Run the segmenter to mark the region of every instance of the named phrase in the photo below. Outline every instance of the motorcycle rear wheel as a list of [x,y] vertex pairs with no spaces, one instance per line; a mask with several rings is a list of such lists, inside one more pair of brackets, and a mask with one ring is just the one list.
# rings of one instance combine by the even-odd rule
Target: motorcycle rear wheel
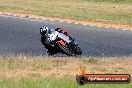
[[81,55],[82,54],[82,50],[79,46],[75,46],[74,54],[77,55]]

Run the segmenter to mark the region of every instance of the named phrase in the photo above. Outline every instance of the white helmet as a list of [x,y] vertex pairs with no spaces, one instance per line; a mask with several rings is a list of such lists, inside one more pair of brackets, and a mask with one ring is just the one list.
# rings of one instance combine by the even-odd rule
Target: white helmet
[[42,26],[40,29],[40,33],[41,35],[45,35],[47,32],[49,28],[46,26]]

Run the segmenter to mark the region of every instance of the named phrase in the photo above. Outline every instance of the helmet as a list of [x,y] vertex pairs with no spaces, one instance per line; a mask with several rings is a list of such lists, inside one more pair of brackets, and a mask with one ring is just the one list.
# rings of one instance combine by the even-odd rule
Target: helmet
[[49,28],[46,26],[42,26],[40,29],[40,33],[41,35],[45,35],[47,32]]

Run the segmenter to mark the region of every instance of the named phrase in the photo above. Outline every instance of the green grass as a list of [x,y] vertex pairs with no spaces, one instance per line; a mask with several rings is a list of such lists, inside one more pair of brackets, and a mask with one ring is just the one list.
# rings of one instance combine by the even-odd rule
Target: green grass
[[93,21],[109,22],[126,23],[132,23],[132,0],[47,0],[25,0],[0,0],[0,11],[11,11],[25,13],[37,15],[49,17],[51,17],[66,18],[76,20]]
[[107,58],[103,57],[102,58],[92,57],[56,57],[38,56],[34,57],[28,56],[19,55],[17,56],[0,56],[0,88],[130,88],[132,87],[132,83],[128,84],[87,84],[83,86],[78,85],[76,82],[76,74],[78,74],[78,69],[80,66],[86,70],[86,73],[90,74],[94,73],[95,74],[99,74],[113,73],[117,74],[121,73],[126,74],[132,74],[132,57],[111,57]]
[[73,80],[69,78],[59,78],[61,79],[53,78],[46,78],[41,77],[34,79],[30,78],[18,79],[0,79],[0,88],[130,88],[132,87],[132,83],[128,84],[87,84],[82,86],[77,84],[76,81],[77,80]]

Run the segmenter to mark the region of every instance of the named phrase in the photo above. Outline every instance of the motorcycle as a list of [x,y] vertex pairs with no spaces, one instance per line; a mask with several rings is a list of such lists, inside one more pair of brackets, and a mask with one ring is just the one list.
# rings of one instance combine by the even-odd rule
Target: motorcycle
[[43,43],[43,39],[45,41],[49,40],[47,41],[51,41],[52,42],[48,45],[43,44],[46,45],[45,46],[48,50],[48,55],[53,55],[59,53],[66,54],[68,56],[74,56],[81,55],[82,54],[82,50],[81,49],[78,45],[78,44],[75,40],[75,39],[69,36],[64,34],[57,31],[53,31],[55,32],[49,32],[48,37],[44,36],[45,37],[41,37],[41,42]]

